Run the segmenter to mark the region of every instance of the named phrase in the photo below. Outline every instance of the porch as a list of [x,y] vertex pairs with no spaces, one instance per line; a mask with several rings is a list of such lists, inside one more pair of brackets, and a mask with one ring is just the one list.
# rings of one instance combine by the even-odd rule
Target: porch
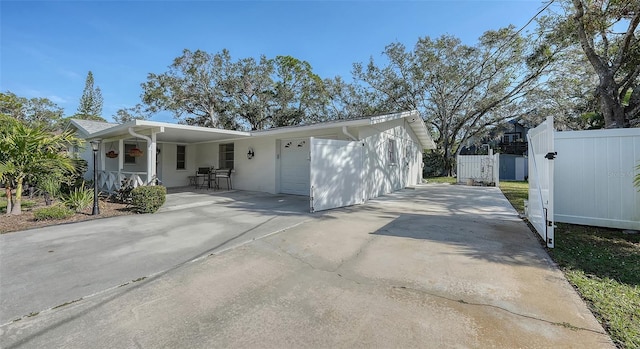
[[[234,148],[222,155],[230,158],[219,159],[220,153],[211,149],[217,149],[218,144],[249,137],[249,133],[237,131],[213,129],[183,125],[171,125],[149,121],[136,120],[126,124],[119,125],[91,134],[86,141],[99,141],[96,164],[97,184],[101,191],[111,193],[118,190],[124,185],[135,187],[148,184],[161,183],[167,187],[181,187],[189,184],[189,177],[194,175],[198,167],[203,166],[218,168],[220,163],[230,160],[230,166],[233,167]],[[93,170],[93,155],[90,147],[81,156],[89,162],[89,168]],[[86,179],[93,179],[93,171],[88,171]]]
[[148,176],[146,172],[111,171],[103,170],[98,170],[98,187],[100,191],[111,193],[117,191],[123,187],[130,186],[134,188],[148,183]]

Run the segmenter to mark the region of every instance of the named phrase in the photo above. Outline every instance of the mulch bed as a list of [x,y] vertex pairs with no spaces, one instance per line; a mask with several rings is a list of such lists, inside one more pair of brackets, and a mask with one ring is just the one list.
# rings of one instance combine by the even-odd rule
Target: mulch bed
[[0,213],[0,234],[15,232],[31,229],[61,224],[70,223],[108,217],[136,214],[132,208],[126,204],[111,202],[103,199],[99,200],[100,214],[95,216],[91,215],[92,211],[92,206],[83,211],[75,214],[69,218],[57,220],[48,220],[36,221],[32,210],[45,206],[44,199],[39,197],[31,199],[23,197],[23,201],[26,200],[37,202],[34,206],[27,208],[23,207],[21,215],[6,215],[4,212]]

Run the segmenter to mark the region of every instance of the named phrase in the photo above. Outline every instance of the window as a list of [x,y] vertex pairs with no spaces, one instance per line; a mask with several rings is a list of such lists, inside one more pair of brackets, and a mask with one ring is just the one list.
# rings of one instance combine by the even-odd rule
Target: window
[[176,169],[179,170],[185,170],[186,168],[186,146],[184,145],[177,145],[176,158]]
[[390,139],[388,145],[388,156],[389,164],[396,164],[397,162],[396,149],[396,141],[392,139]]
[[503,136],[503,143],[509,143],[516,142],[522,139],[521,133],[505,133]]
[[136,164],[136,159],[138,158],[129,155],[132,148],[137,148],[138,147],[134,144],[124,144],[125,151],[124,152],[124,164]]
[[219,144],[219,168],[234,168],[234,143],[229,143],[227,144]]

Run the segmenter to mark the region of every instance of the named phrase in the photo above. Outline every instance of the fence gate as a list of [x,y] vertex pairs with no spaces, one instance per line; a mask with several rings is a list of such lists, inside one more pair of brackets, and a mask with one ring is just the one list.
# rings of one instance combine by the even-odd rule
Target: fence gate
[[457,167],[457,183],[466,183],[469,179],[486,184],[494,184],[495,186],[499,186],[499,154],[493,154],[493,150],[489,149],[489,155],[458,155],[456,159]]
[[310,140],[310,211],[313,212],[357,204],[364,202],[363,172],[364,150],[364,145],[362,141],[348,141],[312,138]]
[[553,119],[550,115],[541,125],[529,131],[527,135],[528,143],[529,187],[527,218],[546,243],[547,247],[554,248],[554,230],[553,189],[554,167],[553,160],[557,154],[554,151],[554,136]]

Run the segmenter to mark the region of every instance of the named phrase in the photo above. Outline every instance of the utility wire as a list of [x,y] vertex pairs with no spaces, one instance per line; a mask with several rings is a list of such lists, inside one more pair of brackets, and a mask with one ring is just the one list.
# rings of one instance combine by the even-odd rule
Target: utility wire
[[[509,44],[528,26],[541,14],[549,8],[556,0],[551,0],[540,10],[532,17],[518,30],[513,34],[509,40],[504,43],[493,52],[489,56],[485,61],[487,61],[490,59],[505,47]],[[469,71],[469,73],[476,72],[474,71],[482,66],[480,64],[473,69]]]

